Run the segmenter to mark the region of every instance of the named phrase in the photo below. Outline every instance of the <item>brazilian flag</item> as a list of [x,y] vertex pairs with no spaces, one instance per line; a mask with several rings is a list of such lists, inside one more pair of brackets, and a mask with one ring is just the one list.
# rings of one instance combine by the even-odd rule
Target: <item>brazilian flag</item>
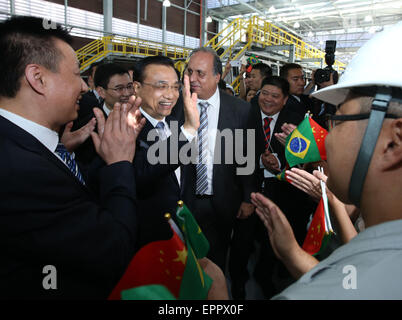
[[326,160],[325,141],[328,132],[320,126],[312,119],[310,117],[306,117],[292,133],[288,137],[286,141],[285,156],[290,167],[300,164],[322,160]]
[[260,63],[260,61],[257,56],[256,56],[253,54],[246,60],[250,63],[248,64],[254,65],[258,63]]

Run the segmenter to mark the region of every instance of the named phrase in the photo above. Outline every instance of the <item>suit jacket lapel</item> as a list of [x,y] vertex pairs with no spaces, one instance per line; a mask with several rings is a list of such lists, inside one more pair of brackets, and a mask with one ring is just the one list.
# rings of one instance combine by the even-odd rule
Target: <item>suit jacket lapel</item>
[[5,136],[11,139],[23,148],[31,152],[36,153],[45,158],[67,174],[71,178],[82,188],[88,192],[88,188],[81,184],[78,180],[61,160],[57,158],[57,156],[51,152],[38,140],[33,136],[21,128],[15,125],[15,124],[0,116],[0,133]]

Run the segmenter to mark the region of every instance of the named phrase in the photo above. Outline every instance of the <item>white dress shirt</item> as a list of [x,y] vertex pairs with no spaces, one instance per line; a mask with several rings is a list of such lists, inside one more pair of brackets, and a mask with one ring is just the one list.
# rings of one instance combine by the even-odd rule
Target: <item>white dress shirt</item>
[[[149,115],[144,109],[140,107],[140,110],[142,114],[151,124],[155,129],[158,122],[163,122],[164,124],[164,128],[165,136],[163,137],[161,137],[160,136],[161,140],[165,140],[170,137],[171,133],[172,134],[168,124],[165,120],[166,118],[161,119],[163,120],[158,120]],[[175,171],[175,173],[177,180],[180,186],[180,180],[181,174],[180,167],[178,167]]]
[[[67,165],[60,157],[55,151],[57,147],[59,141],[59,137],[58,133],[50,129],[18,115],[8,111],[0,108],[0,116],[2,116],[19,127],[27,132],[33,136],[47,148],[51,152],[56,155],[58,159],[64,163],[67,167]],[[74,152],[70,155],[74,158]]]
[[215,92],[208,100],[203,100],[197,99],[197,105],[198,111],[201,112],[199,102],[207,102],[210,104],[207,110],[208,124],[208,141],[206,157],[207,176],[207,180],[208,186],[205,194],[209,195],[213,195],[212,178],[213,180],[213,165],[214,153],[216,141],[217,129],[219,117],[220,105],[220,96],[218,86]]

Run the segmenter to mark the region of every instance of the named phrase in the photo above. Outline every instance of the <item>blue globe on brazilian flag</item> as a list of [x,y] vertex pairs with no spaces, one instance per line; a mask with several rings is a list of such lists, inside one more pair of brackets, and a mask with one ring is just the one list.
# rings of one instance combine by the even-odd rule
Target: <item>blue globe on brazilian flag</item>
[[290,167],[292,167],[298,164],[326,160],[325,143],[325,138],[327,134],[327,131],[317,124],[315,121],[308,117],[306,117],[292,133],[288,137],[286,142],[285,155],[287,161]]

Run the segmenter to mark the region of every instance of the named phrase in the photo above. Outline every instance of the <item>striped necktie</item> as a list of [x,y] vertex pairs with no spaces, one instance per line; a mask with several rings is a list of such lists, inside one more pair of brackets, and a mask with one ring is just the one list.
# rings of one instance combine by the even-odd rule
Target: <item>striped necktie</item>
[[265,142],[265,149],[268,149],[270,141],[271,134],[270,125],[270,124],[273,118],[271,117],[265,117],[264,120],[264,126],[263,126]]
[[80,172],[77,164],[69,152],[68,152],[63,143],[59,142],[57,146],[55,151],[60,157],[67,166],[74,176],[85,186],[85,182]]
[[165,130],[165,126],[164,122],[161,121],[157,123],[156,128],[158,132],[158,134],[160,138],[162,141],[166,139],[167,136]]
[[198,130],[198,145],[199,151],[198,158],[198,162],[196,166],[196,194],[201,195],[205,194],[208,188],[206,159],[207,155],[208,133],[208,120],[207,111],[209,104],[208,102],[199,102],[200,108],[200,126]]

